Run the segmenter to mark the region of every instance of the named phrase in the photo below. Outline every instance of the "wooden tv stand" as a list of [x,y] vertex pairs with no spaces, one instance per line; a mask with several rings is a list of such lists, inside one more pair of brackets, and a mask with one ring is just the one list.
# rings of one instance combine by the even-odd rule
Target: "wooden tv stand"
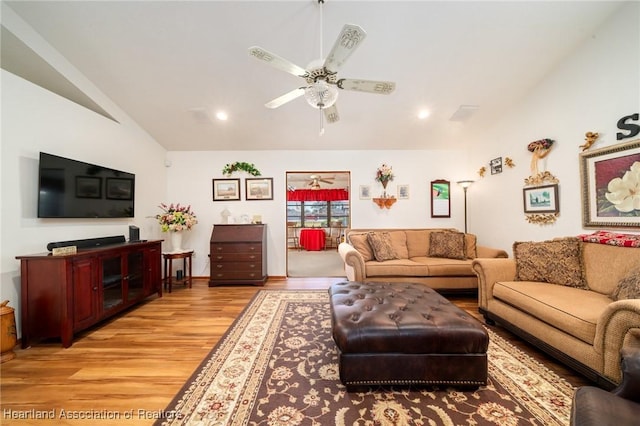
[[32,340],[51,338],[60,338],[65,348],[70,346],[75,334],[140,302],[154,293],[162,297],[161,256],[161,240],[143,242],[114,244],[95,248],[78,250],[75,254],[59,255],[55,256],[50,253],[16,256],[21,262],[21,302],[22,348],[27,348]]

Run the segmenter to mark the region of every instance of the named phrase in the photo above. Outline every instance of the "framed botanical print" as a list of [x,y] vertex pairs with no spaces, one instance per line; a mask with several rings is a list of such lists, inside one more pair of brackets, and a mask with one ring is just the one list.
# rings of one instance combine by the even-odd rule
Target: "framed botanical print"
[[273,200],[273,178],[245,178],[245,196],[246,200]]
[[240,200],[240,179],[213,179],[213,201],[227,201]]
[[584,227],[601,227],[640,228],[640,209],[638,205],[640,195],[636,192],[640,185],[640,139],[590,151],[580,153],[580,168],[582,192],[582,201],[583,223]]
[[431,218],[450,218],[450,182],[446,180],[435,180],[430,183],[431,199]]

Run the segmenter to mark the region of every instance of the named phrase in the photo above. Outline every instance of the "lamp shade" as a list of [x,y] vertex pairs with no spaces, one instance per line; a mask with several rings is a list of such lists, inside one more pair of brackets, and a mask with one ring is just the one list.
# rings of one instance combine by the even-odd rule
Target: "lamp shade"
[[327,83],[323,80],[318,80],[305,89],[304,96],[307,101],[312,107],[320,109],[330,107],[336,102],[338,95],[337,88]]
[[457,181],[457,184],[461,186],[462,188],[466,189],[470,187],[474,182],[473,180],[463,180],[461,181]]

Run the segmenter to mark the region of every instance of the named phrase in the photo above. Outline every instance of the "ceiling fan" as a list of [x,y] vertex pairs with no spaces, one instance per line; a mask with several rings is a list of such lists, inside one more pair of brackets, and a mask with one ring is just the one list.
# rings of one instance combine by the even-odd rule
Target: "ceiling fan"
[[321,189],[320,182],[329,184],[333,184],[335,178],[322,178],[322,176],[318,175],[309,175],[310,181],[306,184],[312,188],[310,189]]
[[[377,94],[391,94],[395,89],[395,82],[338,78],[337,74],[339,70],[364,39],[366,35],[365,31],[358,25],[346,24],[343,28],[325,60],[320,59],[309,64],[306,69],[294,64],[286,59],[257,46],[249,47],[249,55],[264,62],[273,67],[304,79],[305,84],[272,100],[264,105],[268,108],[277,108],[303,95],[310,105],[321,110],[321,135],[323,131],[322,120],[323,115],[330,124],[339,121],[338,111],[335,104],[338,96],[338,89],[365,92]],[[322,6],[320,12],[320,58],[322,58]],[[318,0],[319,5],[323,4],[325,0]]]

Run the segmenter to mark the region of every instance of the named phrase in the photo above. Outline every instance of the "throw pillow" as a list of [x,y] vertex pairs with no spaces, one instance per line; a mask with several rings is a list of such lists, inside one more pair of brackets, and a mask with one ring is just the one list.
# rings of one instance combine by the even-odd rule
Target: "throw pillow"
[[536,281],[569,286],[579,288],[587,288],[583,266],[581,241],[574,237],[570,237],[540,242],[514,242],[513,251],[516,264],[516,280],[523,281]]
[[465,247],[466,257],[469,259],[475,259],[477,256],[477,239],[476,235],[472,234],[465,234]]
[[617,233],[605,231],[597,231],[592,234],[587,234],[579,235],[582,241],[587,242],[604,244],[625,247],[635,247],[640,248],[640,235]]
[[619,281],[611,296],[612,300],[633,299],[640,299],[640,268],[635,268],[637,269],[632,270],[624,277]]
[[354,248],[362,255],[365,262],[370,261],[374,259],[374,255],[371,247],[369,243],[367,238],[367,234],[363,233],[349,233],[349,241]]
[[430,239],[428,256],[463,260],[467,258],[467,255],[465,251],[465,234],[458,232],[430,232]]
[[381,261],[392,260],[398,258],[394,250],[391,242],[391,238],[388,232],[371,232],[367,234],[367,239],[373,251],[374,256],[377,261]]

